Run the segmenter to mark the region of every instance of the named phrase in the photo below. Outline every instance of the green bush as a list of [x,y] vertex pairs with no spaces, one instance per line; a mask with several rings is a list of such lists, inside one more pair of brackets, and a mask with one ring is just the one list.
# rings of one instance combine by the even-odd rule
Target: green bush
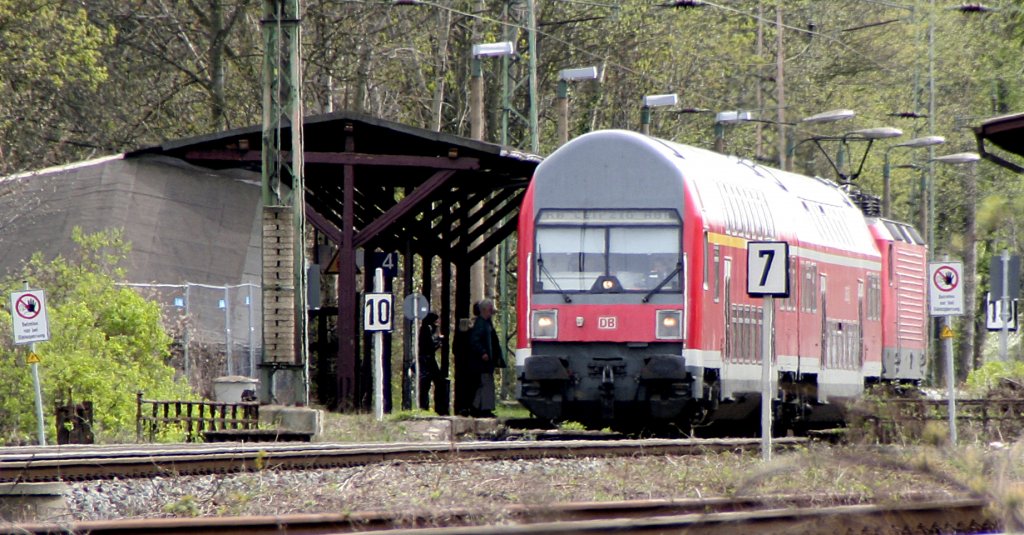
[[[141,390],[151,399],[195,399],[185,382],[176,379],[174,369],[168,365],[170,338],[162,326],[159,306],[131,289],[115,284],[125,277],[121,265],[130,249],[121,232],[112,230],[89,235],[76,228],[72,237],[79,247],[72,258],[59,257],[47,262],[37,253],[21,271],[0,283],[7,294],[22,289],[26,280],[31,288],[44,290],[51,340],[36,344],[42,385],[47,439],[52,443],[56,432],[52,408],[58,400],[92,401],[94,410],[94,432],[99,442],[133,437],[135,428],[135,393]],[[5,381],[0,381],[0,443],[34,442],[36,425],[32,381],[29,367],[25,363],[28,347],[13,345],[11,313],[7,303],[0,312],[0,369],[4,370]]]
[[1011,362],[993,361],[986,363],[981,367],[971,372],[967,378],[966,387],[971,394],[977,396],[986,396],[1004,386],[1007,380],[1019,384],[1024,384],[1024,362],[1016,361]]

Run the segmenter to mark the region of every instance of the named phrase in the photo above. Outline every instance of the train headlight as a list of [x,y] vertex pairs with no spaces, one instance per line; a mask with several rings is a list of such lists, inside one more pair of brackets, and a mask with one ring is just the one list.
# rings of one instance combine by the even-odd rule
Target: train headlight
[[682,339],[682,310],[658,310],[656,314],[656,339]]
[[532,337],[535,339],[555,339],[557,336],[557,310],[538,310],[532,312]]

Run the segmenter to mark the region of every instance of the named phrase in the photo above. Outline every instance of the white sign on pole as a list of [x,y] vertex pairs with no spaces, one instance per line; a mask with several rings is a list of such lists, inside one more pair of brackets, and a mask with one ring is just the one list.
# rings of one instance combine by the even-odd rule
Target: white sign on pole
[[789,254],[787,242],[748,242],[747,271],[747,294],[753,297],[763,297],[761,344],[762,373],[761,416],[762,459],[770,462],[772,453],[772,441],[771,437],[773,421],[772,408],[773,393],[772,366],[775,355],[774,340],[774,297],[789,297]]
[[752,241],[747,244],[748,255],[747,264],[747,293],[751,296],[757,296],[788,297],[789,293],[788,268],[789,258],[787,242],[756,242]]
[[19,344],[42,342],[50,339],[45,303],[44,290],[25,290],[11,293],[11,307],[13,323],[14,343]]
[[929,312],[931,316],[964,315],[964,303],[962,277],[962,262],[956,261],[929,262]]
[[392,295],[389,293],[365,293],[364,310],[364,330],[369,332],[384,331],[392,331]]
[[986,326],[989,331],[998,331],[1003,329],[1005,324],[1010,331],[1016,331],[1018,326],[1017,318],[1018,314],[1017,301],[1014,299],[1010,301],[1010,313],[1008,322],[1003,322],[1002,305],[1002,299],[992,299],[991,294],[987,293],[986,296]]

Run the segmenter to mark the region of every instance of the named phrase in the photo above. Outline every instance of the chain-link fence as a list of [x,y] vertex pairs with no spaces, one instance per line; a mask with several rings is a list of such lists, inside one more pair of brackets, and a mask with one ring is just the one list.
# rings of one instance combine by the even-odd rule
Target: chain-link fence
[[262,351],[261,310],[261,287],[252,283],[220,286],[191,283],[182,284],[126,283],[145,297],[158,302],[162,309],[165,327],[174,340],[172,351],[172,365],[189,380],[193,387],[203,394],[211,394],[213,378],[228,375],[258,377],[257,362]]

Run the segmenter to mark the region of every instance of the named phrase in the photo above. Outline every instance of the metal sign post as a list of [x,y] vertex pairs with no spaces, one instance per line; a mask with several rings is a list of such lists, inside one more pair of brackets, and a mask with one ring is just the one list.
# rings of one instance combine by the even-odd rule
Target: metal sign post
[[429,311],[429,303],[424,295],[418,293],[414,293],[407,296],[403,303],[403,310],[404,316],[412,322],[412,339],[411,343],[413,359],[413,364],[414,376],[413,380],[414,390],[414,405],[418,406],[420,395],[420,374],[421,372],[419,358],[419,320],[424,319]]
[[747,242],[747,294],[753,297],[764,297],[761,347],[762,367],[761,417],[762,457],[763,461],[771,461],[772,409],[773,396],[772,389],[772,363],[774,359],[774,297],[789,297],[789,263],[788,242]]
[[366,294],[364,308],[364,331],[373,332],[373,356],[374,410],[377,421],[383,421],[384,394],[383,359],[383,332],[392,330],[392,294],[383,293],[384,285],[384,270],[376,267],[374,278],[374,293]]
[[1008,357],[1008,330],[1015,330],[1010,323],[1011,317],[1015,318],[1015,310],[1012,304],[1018,296],[1020,291],[1019,285],[1020,257],[1015,255],[1011,256],[1008,250],[1004,249],[999,258],[993,257],[990,263],[990,276],[991,296],[998,299],[998,308],[999,318],[1002,322],[1000,329],[999,357],[1001,361],[1006,361]]
[[30,366],[34,391],[38,441],[41,446],[46,445],[40,374],[39,369],[40,358],[36,353],[35,342],[46,341],[50,339],[45,303],[45,293],[41,290],[30,290],[26,280],[24,291],[11,293],[11,305],[14,339],[15,344],[30,344],[30,351],[27,361]]
[[1001,318],[1003,325],[1000,334],[1000,360],[1004,362],[1008,360],[1008,334],[1010,309],[1009,302],[1009,271],[1010,256],[1008,251],[1004,249],[1001,255],[1002,266],[1001,305],[1002,303]]
[[947,381],[948,412],[950,443],[955,446],[957,442],[955,376],[952,341],[954,334],[950,326],[949,316],[964,314],[963,288],[961,284],[962,262],[945,260],[929,263],[929,315],[941,317],[941,326],[940,337],[945,358]]

